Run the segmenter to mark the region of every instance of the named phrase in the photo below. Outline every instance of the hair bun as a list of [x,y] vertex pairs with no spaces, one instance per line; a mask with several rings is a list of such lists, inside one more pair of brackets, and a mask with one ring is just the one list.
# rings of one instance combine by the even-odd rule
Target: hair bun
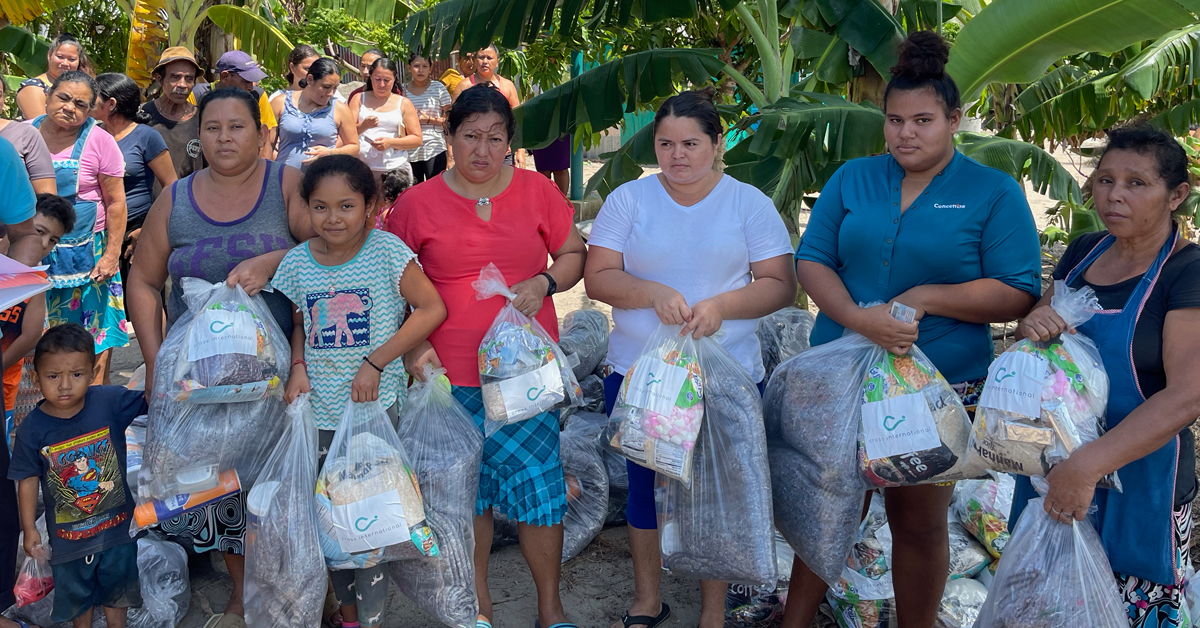
[[703,100],[711,103],[715,102],[716,92],[715,88],[710,85],[703,88],[686,92],[701,100]]
[[912,34],[900,45],[898,63],[889,70],[893,76],[899,76],[912,81],[920,81],[928,79],[942,79],[945,75],[945,67],[949,59],[950,47],[947,41],[940,35],[933,31],[919,31]]

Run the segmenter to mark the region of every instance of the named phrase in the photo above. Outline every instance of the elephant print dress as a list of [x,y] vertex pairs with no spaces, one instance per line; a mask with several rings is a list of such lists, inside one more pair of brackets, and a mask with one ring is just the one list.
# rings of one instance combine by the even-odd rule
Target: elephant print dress
[[[407,304],[400,291],[400,281],[409,263],[416,263],[416,255],[396,235],[377,229],[369,229],[369,234],[360,251],[346,263],[338,266],[327,266],[317,263],[310,252],[311,241],[293,248],[284,258],[271,284],[286,296],[302,311],[306,336],[305,359],[312,390],[310,398],[319,430],[335,430],[350,398],[351,383],[365,357],[393,336],[403,322]],[[386,366],[380,380],[379,401],[384,408],[402,404],[406,397],[403,362],[398,358]]]

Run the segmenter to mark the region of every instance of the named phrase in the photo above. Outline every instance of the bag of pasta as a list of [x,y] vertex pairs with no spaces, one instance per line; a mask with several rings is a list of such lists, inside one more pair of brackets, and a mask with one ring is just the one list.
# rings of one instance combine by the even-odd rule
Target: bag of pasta
[[[212,284],[196,278],[185,278],[180,282],[188,310],[172,327],[162,345],[156,364],[171,366],[167,394],[171,400],[197,404],[226,403],[258,400],[270,394],[282,394],[290,357],[290,343],[276,324],[265,302],[259,297],[249,297],[239,285]],[[156,383],[159,375],[156,368]]]
[[398,434],[400,442],[411,455],[411,462],[424,498],[425,512],[438,547],[438,554],[391,562],[388,567],[390,575],[404,594],[420,607],[448,626],[459,628],[475,628],[478,613],[473,556],[475,545],[473,526],[479,479],[479,468],[484,441],[472,418],[451,393],[451,385],[443,369],[435,369],[427,364],[424,368],[425,382],[416,382],[409,388],[408,399],[400,411]]
[[495,264],[490,264],[481,270],[479,279],[472,283],[478,301],[500,296],[508,299],[479,345],[478,358],[482,397],[486,415],[485,435],[490,436],[505,425],[528,419],[550,410],[581,405],[583,394],[565,354],[541,325],[512,306],[512,299],[516,297]]
[[704,372],[704,418],[696,441],[690,486],[660,473],[657,478],[661,499],[656,499],[662,561],[668,570],[696,578],[768,586],[777,582],[771,485],[759,389],[741,364],[713,338],[703,338],[696,342],[698,364]]
[[[1098,351],[1090,339],[1080,333],[1065,333],[1047,343],[1021,339],[992,362],[977,408],[967,461],[969,470],[976,474],[986,469],[1029,476],[1046,476],[1054,465],[1070,456],[1074,451],[1103,434],[1109,387],[1109,381]],[[1050,306],[1072,329],[1088,321],[1101,308],[1091,287],[1074,290],[1057,280]],[[1115,472],[1101,480],[1101,487],[1120,489],[1119,479]]]
[[254,626],[285,628],[293,626],[315,626],[320,623],[324,592],[311,584],[323,580],[325,568],[317,533],[317,522],[313,495],[317,472],[317,430],[307,394],[302,394],[287,407],[288,425],[272,453],[259,480],[247,496],[246,559],[244,593],[247,624]]
[[1030,499],[1017,524],[976,622],[974,628],[1126,628],[1130,625],[1125,603],[1118,588],[1101,539],[1090,521],[1075,521],[1068,525],[1051,518],[1044,508],[1044,497]]
[[610,417],[611,422],[606,435],[609,446],[635,463],[682,482],[686,486],[690,485],[693,453],[705,413],[703,372],[697,357],[697,345],[690,335],[680,336],[682,326],[660,325],[650,336],[634,364],[627,371]]
[[438,547],[427,521],[419,485],[396,431],[378,402],[356,403],[348,401],[344,415],[337,429],[316,485],[316,497],[319,541],[327,566],[332,569],[359,569],[398,559],[437,555]]

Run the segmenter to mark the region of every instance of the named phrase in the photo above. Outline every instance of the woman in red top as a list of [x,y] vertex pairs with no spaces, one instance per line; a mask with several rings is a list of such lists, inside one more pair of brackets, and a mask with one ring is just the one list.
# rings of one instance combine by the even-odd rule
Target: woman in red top
[[[387,218],[386,227],[411,247],[446,304],[448,318],[425,342],[404,357],[407,369],[419,380],[425,363],[446,367],[454,395],[472,415],[482,431],[485,417],[480,387],[477,352],[483,337],[504,304],[502,297],[477,301],[472,284],[486,265],[493,262],[508,280],[522,280],[510,287],[515,308],[536,319],[557,340],[558,321],[551,295],[581,280],[587,250],[573,223],[574,210],[554,184],[540,175],[502,164],[516,126],[508,100],[495,88],[481,85],[463,91],[448,113],[449,138],[456,160],[454,167],[400,195]],[[507,425],[485,440],[475,521],[475,562],[480,628],[490,628],[492,605],[487,582],[493,507],[517,522],[521,549],[533,575],[538,597],[538,625],[547,628],[575,628],[566,618],[558,592],[563,539],[562,518],[568,504],[559,450],[557,411]]]

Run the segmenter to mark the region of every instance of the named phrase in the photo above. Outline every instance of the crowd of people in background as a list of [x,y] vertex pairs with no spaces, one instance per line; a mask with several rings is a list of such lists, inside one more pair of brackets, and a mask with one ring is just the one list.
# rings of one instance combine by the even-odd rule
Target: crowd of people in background
[[[478,363],[478,344],[503,304],[501,299],[477,300],[472,282],[489,263],[513,281],[511,304],[558,337],[553,295],[584,281],[588,295],[614,308],[604,392],[609,411],[644,342],[661,322],[698,339],[714,335],[761,390],[766,382],[754,321],[794,302],[798,281],[821,309],[811,342],[830,342],[849,329],[900,355],[917,341],[970,409],[975,405],[992,355],[990,323],[1023,319],[1020,334],[1040,341],[1067,330],[1042,293],[1039,241],[1025,196],[1011,178],[961,155],[952,140],[963,112],[956,84],[943,70],[949,50],[939,35],[918,32],[903,47],[882,102],[890,153],[845,164],[821,194],[798,249],[769,197],[716,168],[725,131],[710,89],[682,93],[664,101],[652,124],[660,174],[625,184],[608,196],[586,245],[564,193],[572,148],[568,137],[534,153],[538,174],[525,169],[525,150],[511,148],[520,98],[514,82],[497,74],[499,51],[494,45],[464,55],[437,79],[421,51],[399,62],[374,49],[362,54],[361,87],[341,96],[342,64],[303,44],[289,53],[285,88],[268,95],[259,85],[268,76],[249,54],[234,49],[219,57],[210,82],[190,49],[167,47],[152,72],[157,96],[145,103],[138,85],[121,73],[94,74],[82,44],[68,34],[53,40],[45,73],[22,82],[15,99],[23,121],[0,120],[0,213],[9,257],[29,265],[45,263],[52,288],[1,315],[6,424],[2,460],[0,495],[0,607],[11,605],[18,536],[24,531],[26,553],[41,544],[33,522],[39,483],[48,471],[39,451],[103,429],[121,432],[147,401],[109,387],[112,351],[137,336],[150,392],[166,330],[189,310],[178,287],[188,277],[237,286],[262,298],[294,350],[285,397],[310,393],[324,456],[347,401],[380,401],[394,423],[408,377],[423,381],[426,365],[445,369],[455,397],[483,431],[485,415]],[[1106,309],[1084,330],[1097,344],[1114,381],[1108,433],[1051,472],[1045,508],[1061,521],[1082,520],[1094,493],[1110,507],[1101,529],[1135,626],[1174,626],[1182,603],[1178,558],[1186,555],[1196,484],[1188,425],[1200,409],[1200,391],[1182,383],[1200,358],[1194,327],[1200,317],[1200,248],[1179,238],[1169,216],[1187,196],[1186,157],[1171,137],[1139,127],[1115,133],[1098,166],[1094,196],[1107,232],[1072,243],[1054,275],[1073,286],[1092,285]],[[494,616],[488,568],[494,513],[514,520],[537,593],[537,627],[573,628],[559,593],[566,487],[559,450],[557,411],[505,426],[484,441],[474,525],[478,628],[490,628]],[[126,608],[138,605],[136,558],[124,529],[74,528],[53,522],[54,620],[90,627],[93,607],[103,607],[110,628],[124,628]],[[898,611],[907,627],[933,626],[947,568],[946,485],[887,489]],[[635,592],[616,628],[658,628],[672,613],[663,599],[653,471],[629,462],[628,522]],[[228,605],[208,626],[243,627],[247,496],[240,492],[159,525],[166,535],[188,538],[196,552],[220,551],[233,584]],[[331,624],[349,628],[385,625],[387,577],[378,567],[330,572]],[[364,348],[322,340],[310,300],[342,290],[377,294]],[[785,625],[809,626],[826,585],[797,557]],[[700,627],[722,626],[725,582],[703,581]],[[918,312],[912,324],[860,303],[898,300]],[[1124,493],[1096,489],[1096,481],[1120,467]],[[17,408],[31,381],[46,399],[35,408]],[[107,507],[112,526],[128,518],[134,499]],[[48,513],[58,497],[42,488]],[[0,627],[27,626],[0,617]]]

